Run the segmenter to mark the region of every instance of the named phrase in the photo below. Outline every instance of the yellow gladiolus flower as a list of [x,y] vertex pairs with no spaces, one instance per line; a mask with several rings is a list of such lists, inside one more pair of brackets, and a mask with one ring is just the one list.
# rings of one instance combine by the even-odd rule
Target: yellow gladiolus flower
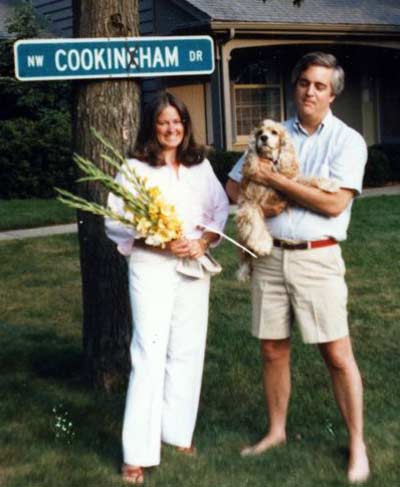
[[155,200],[161,195],[160,191],[158,187],[152,187],[148,189],[148,194],[151,198]]
[[147,234],[148,229],[151,227],[151,223],[143,217],[141,217],[136,226],[136,229],[141,235],[146,236]]

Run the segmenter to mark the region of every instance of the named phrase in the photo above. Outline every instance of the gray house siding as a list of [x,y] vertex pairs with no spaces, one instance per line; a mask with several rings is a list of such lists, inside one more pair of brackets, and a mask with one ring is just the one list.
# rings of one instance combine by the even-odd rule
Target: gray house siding
[[144,35],[148,35],[152,34],[155,30],[154,6],[154,0],[139,0],[139,4],[140,34],[144,36]]
[[[36,10],[41,14],[50,20],[52,29],[57,34],[63,37],[73,37],[72,0],[33,0],[32,2]],[[138,8],[139,12],[140,28],[140,35],[148,35],[155,32],[154,1],[152,0],[139,0],[139,4]]]
[[[191,13],[195,11],[191,6],[189,11],[181,7],[177,2],[169,0],[141,0],[139,3],[139,9],[140,31],[141,35],[155,35],[159,36],[164,35],[171,35],[181,25],[187,25],[199,19]],[[154,93],[165,88],[172,83],[175,78],[167,78],[158,77],[154,78],[146,78],[141,81],[142,95],[142,100],[144,104],[150,100]],[[179,78],[181,83],[183,78]],[[191,82],[190,77],[188,82]]]
[[[175,31],[184,26],[187,30],[190,25],[201,23],[210,20],[208,16],[192,6],[189,2],[176,0],[155,0],[155,31],[159,35],[173,35]],[[189,35],[187,31],[185,35]]]
[[73,28],[72,7],[72,0],[32,0],[32,4],[39,13],[51,21],[50,30],[62,37],[72,37]]

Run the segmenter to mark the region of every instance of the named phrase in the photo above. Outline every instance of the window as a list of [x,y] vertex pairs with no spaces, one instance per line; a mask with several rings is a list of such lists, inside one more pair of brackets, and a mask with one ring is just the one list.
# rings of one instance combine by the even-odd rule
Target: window
[[280,65],[279,61],[280,57],[278,53],[270,48],[242,48],[232,52],[230,68],[232,105],[233,109],[233,130],[235,142],[241,144],[246,142],[253,128],[259,124],[262,119],[270,118],[280,122],[283,118],[283,94]]
[[237,137],[249,135],[254,127],[258,125],[260,121],[266,118],[270,118],[277,121],[281,121],[281,87],[270,85],[234,85],[234,101],[235,105],[236,133]]

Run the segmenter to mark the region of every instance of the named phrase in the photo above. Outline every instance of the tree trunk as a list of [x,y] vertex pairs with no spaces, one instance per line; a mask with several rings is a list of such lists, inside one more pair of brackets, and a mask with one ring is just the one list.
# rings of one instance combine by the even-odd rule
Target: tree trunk
[[[105,236],[103,219],[80,211],[78,217],[83,303],[83,342],[86,373],[91,383],[108,391],[115,389],[124,382],[130,369],[129,346],[131,331],[131,317],[127,281],[127,269],[125,259],[118,254],[114,245]],[[99,157],[102,151],[100,143],[89,133],[92,126],[124,154],[130,149],[135,140],[138,125],[140,93],[137,83],[130,79],[114,80],[97,80],[75,83],[75,95],[73,125],[73,137],[74,151],[98,164],[102,169],[106,169]],[[75,37],[129,37],[138,35],[138,0],[73,0]],[[80,191],[85,198],[104,204],[108,193],[97,183],[80,184]]]

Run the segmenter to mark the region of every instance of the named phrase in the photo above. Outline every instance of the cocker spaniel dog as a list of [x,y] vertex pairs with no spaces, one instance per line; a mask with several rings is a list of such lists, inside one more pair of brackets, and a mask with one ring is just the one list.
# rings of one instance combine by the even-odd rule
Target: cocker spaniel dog
[[[289,203],[283,194],[270,187],[268,187],[253,180],[260,164],[266,163],[266,159],[270,162],[272,170],[280,173],[290,179],[295,179],[303,184],[316,187],[328,192],[336,192],[339,188],[337,182],[331,179],[313,177],[309,178],[302,178],[299,174],[299,163],[292,142],[285,129],[281,124],[268,119],[262,121],[260,125],[254,130],[251,136],[242,169],[242,173],[236,218],[239,239],[242,244],[258,256],[265,256],[271,253],[273,241],[266,224],[262,207],[279,208],[279,212],[284,210]],[[251,271],[251,260],[246,254],[241,253],[241,264],[236,276],[239,280],[244,281],[248,279]]]

